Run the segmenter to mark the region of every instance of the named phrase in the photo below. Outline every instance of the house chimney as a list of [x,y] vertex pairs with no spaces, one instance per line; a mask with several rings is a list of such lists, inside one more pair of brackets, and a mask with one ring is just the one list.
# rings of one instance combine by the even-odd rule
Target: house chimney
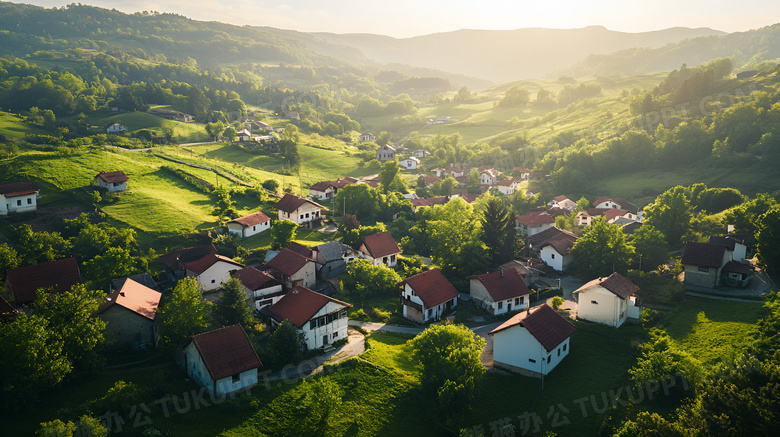
[[500,272],[500,277],[503,278],[504,276],[504,272],[502,269]]
[[729,224],[727,227],[727,233],[730,234],[734,232],[734,227],[736,227],[732,224]]

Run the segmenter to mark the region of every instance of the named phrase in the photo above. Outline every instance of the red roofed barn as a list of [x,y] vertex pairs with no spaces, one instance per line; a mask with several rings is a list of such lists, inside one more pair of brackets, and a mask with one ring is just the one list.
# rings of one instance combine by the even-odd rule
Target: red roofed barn
[[439,320],[445,312],[457,306],[458,292],[438,269],[433,269],[407,278],[400,283],[404,288],[401,298],[401,302],[403,306],[403,316],[408,319],[420,323],[426,323],[432,321]]
[[187,375],[199,384],[205,387],[211,395],[219,398],[256,385],[258,381],[258,369],[262,365],[246,334],[240,325],[234,325],[193,336],[184,349],[184,365]]

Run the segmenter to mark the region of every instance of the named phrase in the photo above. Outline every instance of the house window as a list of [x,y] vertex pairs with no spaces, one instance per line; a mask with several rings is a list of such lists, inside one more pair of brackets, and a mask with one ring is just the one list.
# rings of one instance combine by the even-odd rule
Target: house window
[[433,309],[428,309],[428,318],[432,317],[433,311]]
[[519,305],[520,301],[520,298],[515,298],[514,301],[515,306]]
[[698,267],[698,271],[701,272],[705,272],[705,273],[709,271],[709,268],[707,267]]
[[550,364],[551,362],[551,355],[548,355],[547,360],[547,364]]
[[534,363],[536,363],[536,360],[534,359],[529,358],[529,362]]
[[563,347],[563,351],[566,352],[567,348],[567,344],[564,344]]
[[317,323],[316,319],[310,321],[310,330],[312,330],[316,328]]
[[253,226],[252,230],[255,231],[256,231],[256,226]]
[[28,198],[27,200],[27,204],[29,205],[32,204],[32,198]]
[[241,378],[240,379],[240,374],[234,374],[236,375],[232,375],[231,379],[233,384],[239,383]]
[[335,339],[338,337],[338,333],[337,332],[332,334],[332,338]]
[[501,309],[503,309],[503,301],[499,301],[501,302],[498,302],[498,307],[499,311]]
[[22,205],[22,201],[21,200],[17,200],[17,206],[21,206]]
[[598,302],[594,300],[591,300],[591,303],[597,305],[598,305]]
[[557,354],[560,358],[561,352],[561,348],[558,348],[557,353]]
[[555,254],[551,254],[551,259],[555,259]]

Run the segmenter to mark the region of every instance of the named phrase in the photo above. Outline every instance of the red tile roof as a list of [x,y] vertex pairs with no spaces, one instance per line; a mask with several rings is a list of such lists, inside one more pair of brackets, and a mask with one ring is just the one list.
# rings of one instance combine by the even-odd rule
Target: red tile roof
[[114,305],[118,305],[150,320],[154,320],[156,315],[156,311],[162,294],[128,278],[124,282],[124,284],[106,297],[106,302],[99,307],[98,314],[102,313]]
[[357,247],[365,246],[371,257],[375,259],[400,253],[400,249],[388,231],[365,236],[359,243]]
[[512,172],[527,173],[530,171],[526,168],[522,167],[514,167],[512,171]]
[[184,264],[184,266],[187,270],[191,271],[197,275],[201,274],[218,262],[222,262],[232,264],[240,268],[244,267],[243,265],[225,256],[217,254],[209,254],[201,258]]
[[513,178],[509,178],[509,179],[502,180],[497,182],[496,185],[503,186],[510,186],[516,182]]
[[549,353],[576,331],[576,327],[574,326],[557,312],[546,304],[544,304],[535,308],[519,313],[489,333],[492,335],[515,326],[519,326],[525,328]]
[[265,308],[264,312],[278,322],[289,320],[298,327],[302,327],[329,302],[335,303],[341,306],[340,310],[345,308],[352,307],[352,305],[329,297],[311,290],[302,286],[296,286],[295,288],[283,296],[279,301],[272,305]]
[[432,185],[437,182],[440,182],[441,180],[440,178],[434,175],[420,175],[419,179],[420,178],[423,179],[426,185]]
[[7,272],[6,281],[10,286],[15,300],[19,303],[28,303],[35,300],[37,290],[43,288],[51,288],[51,292],[61,292],[70,290],[72,286],[80,283],[80,273],[78,265],[74,257],[65,259],[12,269]]
[[585,211],[592,217],[596,217],[604,215],[607,212],[611,210],[612,209],[606,208],[587,208]]
[[287,276],[292,276],[303,268],[311,260],[287,248],[282,248],[279,253],[266,264],[267,267],[282,273]]
[[296,242],[291,242],[288,248],[290,250],[309,259],[313,260],[314,258],[313,250],[310,248]]
[[639,287],[623,276],[618,273],[614,273],[608,277],[595,279],[590,281],[578,289],[573,293],[579,293],[595,286],[601,286],[614,294],[624,300],[631,296],[635,295],[638,290],[639,292]]
[[425,198],[411,199],[411,202],[414,208],[425,206],[429,206],[440,205],[446,204],[449,200],[449,198],[445,196],[440,196],[442,197]]
[[708,243],[720,245],[731,251],[734,251],[737,243],[744,245],[744,241],[740,239],[727,235],[725,236],[717,236],[709,237]]
[[178,270],[183,268],[183,264],[197,260],[209,254],[219,254],[213,244],[206,245],[181,249],[172,251],[160,256],[160,261],[171,270]]
[[266,273],[251,267],[247,267],[242,269],[233,271],[232,276],[236,278],[249,290],[254,291],[265,288],[269,288],[278,285],[282,284],[272,276]]
[[608,210],[604,212],[603,216],[605,217],[606,221],[609,221],[625,215],[631,212],[628,211],[623,209],[616,209],[612,208],[614,209],[608,209]]
[[100,172],[94,177],[98,178],[98,177],[107,183],[119,183],[128,181],[129,179],[123,171],[115,171],[111,172]]
[[257,212],[241,217],[232,220],[227,223],[236,223],[246,227],[254,226],[263,223],[270,221],[270,218],[262,212]]
[[730,261],[724,265],[723,270],[724,272],[728,272],[740,274],[745,275],[749,275],[751,271],[751,267],[750,265],[735,261]]
[[448,301],[459,296],[458,292],[437,268],[406,278],[398,284],[400,285],[408,284],[422,300],[426,307],[430,308]]
[[37,193],[39,190],[36,185],[36,184],[30,181],[21,181],[19,182],[14,182],[0,185],[0,194],[4,195],[7,198]]
[[311,185],[310,188],[311,191],[317,191],[324,192],[328,190],[330,188],[332,188],[334,183],[331,181],[322,181]]
[[215,381],[253,369],[261,367],[262,365],[247,336],[241,326],[237,324],[201,334],[191,337],[193,342],[213,380]]
[[529,195],[535,195],[540,193],[540,190],[538,189],[533,188],[531,189],[526,190],[526,194]]
[[289,213],[293,213],[299,208],[306,203],[309,203],[319,208],[324,208],[323,206],[311,200],[303,198],[290,194],[285,194],[285,196],[278,202],[273,207],[279,210]]
[[552,199],[556,202],[560,202],[565,200],[569,200],[569,198],[565,195],[560,195],[555,197]]
[[517,223],[521,224],[527,227],[540,225],[545,224],[555,224],[555,219],[551,215],[545,214],[528,214],[524,215],[518,216],[516,218]]
[[556,227],[545,229],[545,230],[528,238],[528,242],[535,250],[539,250],[548,245],[553,247],[559,254],[564,255],[569,254],[578,237],[574,234],[568,231],[562,230]]
[[701,267],[712,267],[717,268],[721,267],[726,248],[720,245],[707,243],[700,243],[690,242],[692,243],[687,243],[681,261],[682,265],[691,265]]
[[468,279],[480,281],[483,285],[494,301],[506,300],[530,294],[529,290],[517,271],[513,268],[502,270],[481,275],[469,276]]

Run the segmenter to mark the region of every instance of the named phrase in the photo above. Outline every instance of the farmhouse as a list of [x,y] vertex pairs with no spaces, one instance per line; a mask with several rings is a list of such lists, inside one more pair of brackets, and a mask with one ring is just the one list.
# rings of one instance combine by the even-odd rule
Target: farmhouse
[[339,190],[349,185],[356,184],[360,180],[350,177],[340,178],[335,181],[324,181],[313,184],[310,188],[310,196],[316,199],[321,200],[329,199],[335,197],[338,191]]
[[13,298],[17,304],[27,304],[36,300],[36,291],[42,289],[48,292],[57,293],[67,291],[80,282],[80,270],[74,257],[29,266],[14,268],[7,271],[5,283],[5,289]]
[[253,137],[249,129],[245,128],[237,132],[237,137],[239,141],[249,141],[253,139]]
[[265,272],[263,272],[251,267],[247,267],[242,269],[232,271],[231,276],[239,280],[242,288],[246,293],[248,298],[253,304],[253,308],[259,309],[277,302],[284,294],[282,283],[277,280],[272,276]]
[[360,142],[372,142],[375,140],[375,136],[371,133],[362,133],[359,138]]
[[400,297],[403,308],[403,317],[418,323],[424,323],[439,320],[445,312],[457,306],[458,292],[437,268],[409,277],[398,284],[404,288]]
[[241,238],[245,238],[265,231],[270,229],[271,220],[268,216],[261,212],[255,212],[255,213],[228,221],[226,225],[230,234],[236,235]]
[[518,187],[519,186],[517,182],[514,178],[508,178],[510,179],[500,180],[495,184],[498,191],[507,196],[514,194]]
[[369,260],[375,266],[383,264],[389,267],[394,267],[397,263],[397,257],[400,253],[400,249],[388,231],[365,236],[358,244],[358,250],[361,254],[361,258]]
[[572,210],[576,207],[576,203],[563,194],[554,198],[549,202],[547,204],[548,206],[555,207],[568,211]]
[[413,156],[408,158],[407,158],[399,162],[399,166],[408,170],[415,170],[419,167],[420,163],[420,160]]
[[531,249],[539,254],[539,258],[554,270],[561,271],[567,267],[573,259],[571,251],[578,238],[575,234],[559,229],[556,226],[534,235],[528,238],[528,242]]
[[285,196],[278,202],[273,207],[278,210],[278,220],[289,220],[302,226],[311,227],[321,222],[321,212],[325,207],[311,200],[296,196],[292,194],[285,194]]
[[499,266],[499,270],[507,270],[511,269],[515,270],[526,284],[532,284],[539,276],[540,271],[533,266],[530,259],[525,261],[515,260],[510,261]]
[[570,350],[570,337],[577,329],[557,312],[547,305],[543,305],[521,312],[490,332],[493,337],[493,359],[495,367],[535,377],[541,377],[548,374],[567,356]]
[[515,269],[508,269],[481,275],[477,275],[468,277],[470,281],[470,292],[471,296],[477,303],[485,308],[494,315],[502,314],[527,308],[529,303],[529,291],[523,280]]
[[413,152],[413,156],[417,158],[424,158],[430,155],[430,153],[428,150],[424,149],[418,149]]
[[299,285],[306,287],[313,287],[316,282],[316,267],[314,262],[310,259],[287,248],[282,248],[276,256],[266,263],[266,272],[273,276],[289,290]]
[[618,328],[629,318],[640,319],[641,311],[636,294],[640,288],[618,273],[613,273],[610,277],[594,279],[573,292],[574,296],[578,303],[578,318]]
[[522,167],[514,167],[512,171],[512,174],[516,176],[520,181],[527,181],[529,178],[530,171],[526,168]]
[[390,161],[395,159],[396,152],[395,148],[387,144],[378,149],[376,153],[376,159],[381,162]]
[[234,325],[193,336],[184,349],[184,365],[187,375],[200,385],[205,387],[211,396],[222,398],[230,394],[256,385],[258,381],[258,370],[262,365],[246,334],[240,325]]
[[289,119],[300,119],[300,115],[299,112],[295,111],[288,111],[290,112],[285,112],[285,117]]
[[442,182],[440,178],[434,175],[420,175],[418,179],[418,180],[422,180],[423,183],[425,187],[431,186],[432,185],[438,182]]
[[537,213],[531,213],[516,217],[518,231],[530,237],[550,228],[554,227],[555,219],[551,216],[547,214]]
[[117,122],[113,122],[106,126],[106,132],[109,134],[120,134],[128,131],[128,128],[121,124]]
[[495,184],[497,179],[498,174],[495,170],[488,168],[480,172],[480,185],[486,185],[491,186]]
[[7,215],[10,213],[16,213],[33,212],[37,210],[37,201],[39,190],[33,182],[27,181],[19,181],[0,185],[0,216]]
[[106,302],[99,307],[98,314],[106,323],[105,331],[116,347],[128,347],[135,349],[156,348],[158,337],[156,322],[156,311],[160,301],[161,293],[128,278],[123,281],[122,285],[106,296]]
[[297,286],[274,304],[266,308],[262,311],[271,318],[271,324],[274,329],[280,325],[284,320],[290,320],[299,330],[303,337],[306,347],[310,350],[324,347],[336,341],[347,338],[348,322],[347,311],[352,305],[329,297],[302,286]]
[[110,172],[99,172],[94,178],[95,184],[102,188],[103,188],[110,192],[118,192],[127,190],[127,182],[129,179],[123,171],[114,171]]
[[411,201],[414,211],[417,211],[418,208],[425,206],[431,207],[435,205],[443,205],[447,203],[450,199],[449,197],[445,196],[439,196],[441,197],[425,198],[411,199]]
[[681,261],[684,266],[684,286],[688,288],[697,287],[713,288],[720,285],[743,287],[748,284],[751,267],[745,263],[746,247],[740,240],[730,236],[710,237],[710,243],[687,243]]
[[243,265],[219,254],[213,244],[173,251],[160,256],[165,272],[169,274],[171,279],[176,281],[185,277],[194,277],[197,281],[199,288],[206,290],[217,289],[230,278],[230,271],[243,267]]

